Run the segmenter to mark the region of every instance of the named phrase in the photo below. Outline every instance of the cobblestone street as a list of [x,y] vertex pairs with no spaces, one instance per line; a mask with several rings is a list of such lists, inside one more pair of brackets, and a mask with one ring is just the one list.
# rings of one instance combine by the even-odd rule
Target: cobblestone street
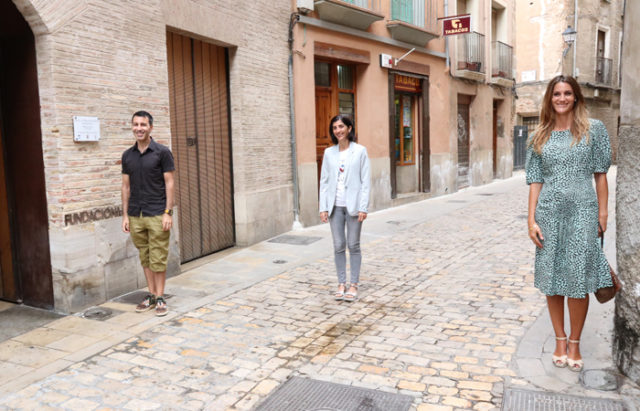
[[[526,188],[522,172],[512,178],[458,193],[371,214],[363,227],[363,265],[359,300],[353,303],[333,301],[331,294],[336,285],[328,225],[288,233],[299,236],[316,236],[322,239],[309,245],[261,243],[264,259],[230,253],[168,281],[170,316],[159,320],[151,313],[135,314],[131,305],[112,302],[105,305],[123,312],[103,323],[71,315],[49,324],[31,339],[51,337],[46,356],[66,357],[60,339],[72,332],[97,340],[119,341],[65,367],[0,398],[0,406],[12,409],[58,409],[81,410],[126,409],[252,410],[291,375],[411,395],[415,410],[500,409],[506,387],[541,389],[528,370],[523,370],[516,353],[527,331],[546,313],[544,297],[533,287],[533,248],[526,231]],[[36,349],[24,335],[0,344],[2,368],[7,374],[19,344]],[[603,393],[580,388],[580,395],[624,400],[631,409],[637,388],[625,381],[620,393]],[[250,284],[234,283],[243,272],[226,271],[235,257],[263,275]],[[578,378],[566,369],[544,378],[561,380],[558,389],[572,394]],[[587,370],[594,355],[586,344],[583,353]],[[584,339],[597,338],[592,329],[586,328]],[[614,227],[614,203],[610,204],[610,227]],[[609,177],[613,201],[615,174]],[[278,257],[288,261],[283,265],[272,264]],[[545,368],[547,354],[538,346]],[[543,345],[552,329],[544,328]],[[56,332],[60,334],[57,347],[53,345]],[[596,316],[587,318],[587,323],[597,321]],[[612,302],[606,316],[610,322]]]

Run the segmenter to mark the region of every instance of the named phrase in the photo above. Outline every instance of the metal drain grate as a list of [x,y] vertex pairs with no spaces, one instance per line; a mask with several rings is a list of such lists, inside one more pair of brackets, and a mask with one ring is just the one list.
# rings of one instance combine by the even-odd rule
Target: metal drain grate
[[273,243],[280,243],[296,245],[308,245],[313,243],[322,239],[322,237],[309,236],[295,235],[283,235],[267,241]]
[[297,377],[293,377],[286,382],[273,393],[258,407],[256,411],[330,411],[347,410],[370,411],[404,411],[408,410],[414,398],[407,395],[397,394],[333,383]]
[[103,321],[116,315],[122,313],[121,311],[117,310],[113,310],[109,308],[103,307],[96,307],[88,309],[81,315],[85,318],[94,320]]
[[620,402],[611,400],[582,397],[560,394],[535,391],[518,389],[506,389],[502,407],[503,411],[589,411],[624,411],[624,405]]
[[613,391],[618,389],[618,378],[615,372],[604,370],[587,370],[580,374],[580,381],[583,386],[590,389],[595,389],[603,391]]

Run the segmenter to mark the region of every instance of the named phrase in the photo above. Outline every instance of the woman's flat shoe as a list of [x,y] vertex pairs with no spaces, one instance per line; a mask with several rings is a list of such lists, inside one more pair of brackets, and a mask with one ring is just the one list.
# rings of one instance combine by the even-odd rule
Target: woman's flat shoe
[[[341,301],[345,299],[345,293],[346,285],[344,284],[340,284],[337,291],[334,293],[334,297],[336,301]],[[342,287],[342,289],[339,288]]]

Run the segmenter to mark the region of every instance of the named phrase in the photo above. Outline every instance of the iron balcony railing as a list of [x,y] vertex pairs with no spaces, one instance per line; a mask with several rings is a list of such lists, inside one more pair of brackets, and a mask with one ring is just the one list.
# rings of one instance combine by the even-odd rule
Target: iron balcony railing
[[612,75],[612,59],[601,57],[597,57],[596,68],[596,80],[595,78],[596,83],[611,85]]
[[507,79],[512,79],[512,65],[513,51],[512,47],[499,41],[494,41],[492,44],[492,77],[499,77]]
[[461,70],[477,71],[475,72],[485,73],[485,35],[475,32],[471,32],[466,34],[458,35],[457,44],[457,51],[458,57],[457,68]]
[[380,1],[382,0],[341,0],[341,1],[372,11],[379,13],[380,11]]
[[391,19],[402,21],[429,31],[437,31],[436,0],[391,0]]

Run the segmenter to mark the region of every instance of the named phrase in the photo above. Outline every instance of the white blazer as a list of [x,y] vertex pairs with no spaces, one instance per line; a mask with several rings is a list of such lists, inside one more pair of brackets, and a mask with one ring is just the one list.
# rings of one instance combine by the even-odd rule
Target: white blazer
[[[357,216],[359,212],[367,213],[369,201],[370,185],[370,166],[366,148],[354,142],[350,142],[348,158],[345,168],[345,200],[347,211],[351,216]],[[319,211],[322,212],[326,211],[331,215],[335,203],[339,172],[339,148],[337,144],[325,149],[321,171],[319,199]]]

